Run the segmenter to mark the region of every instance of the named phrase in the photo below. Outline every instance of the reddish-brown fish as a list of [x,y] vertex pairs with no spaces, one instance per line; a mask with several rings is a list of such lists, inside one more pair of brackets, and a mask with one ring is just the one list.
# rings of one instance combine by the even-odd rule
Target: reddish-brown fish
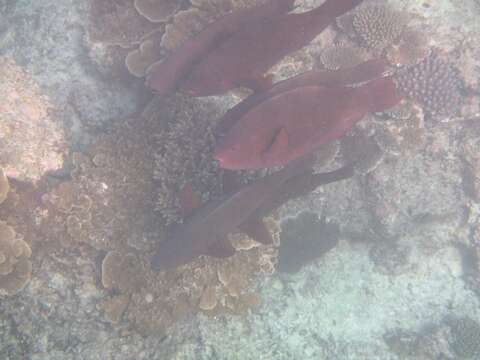
[[251,23],[262,22],[272,17],[276,17],[282,14],[289,12],[293,7],[294,0],[270,0],[265,4],[237,11],[226,15],[208,26],[197,35],[192,38],[187,40],[170,54],[167,58],[152,65],[148,71],[148,75],[146,81],[147,85],[157,91],[160,96],[176,91],[179,85],[188,74],[193,64],[199,62],[201,58],[215,47],[228,39],[237,31],[242,28],[249,27]]
[[227,235],[233,231],[248,218],[253,211],[261,206],[266,199],[270,199],[287,180],[310,167],[313,159],[308,157],[291,164],[280,171],[264,177],[255,182],[227,195],[216,201],[212,201],[197,209],[184,223],[174,227],[170,233],[167,240],[159,244],[158,248],[151,260],[152,268],[159,271],[174,268],[188,263],[197,257],[203,255],[209,255],[219,257],[227,257],[233,255],[235,251],[227,239]]
[[353,67],[335,71],[309,71],[283,81],[278,82],[266,91],[254,93],[232,108],[228,110],[219,122],[215,130],[216,136],[221,137],[226,134],[231,127],[248,111],[263,102],[278,94],[298,88],[312,85],[329,87],[338,86],[343,86],[361,83],[380,77],[387,70],[387,64],[386,60],[380,59],[369,60]]
[[343,86],[327,87],[310,85],[283,92],[268,99],[255,106],[241,116],[221,140],[218,145],[214,155],[223,168],[236,170],[243,169],[256,169],[284,165],[315,150],[318,146],[335,140],[346,134],[359,121],[368,113],[382,111],[398,104],[401,99],[398,95],[392,77],[384,77],[370,82],[358,87],[347,87]]
[[[176,83],[183,90],[195,96],[207,96],[221,94],[236,87],[243,86],[256,90],[265,88],[269,81],[265,76],[266,71],[288,54],[301,48],[310,42],[339,16],[359,5],[364,0],[327,0],[324,4],[313,10],[301,14],[269,13],[265,16],[257,16],[248,21],[236,21],[242,26],[231,26],[223,37],[217,32],[212,32],[217,35],[208,37],[207,47],[200,41],[192,40],[190,47],[184,47],[177,69],[174,52],[171,62],[174,66],[157,68],[153,67],[150,72],[147,82],[151,87],[160,92],[165,90],[165,79],[171,78],[170,83]],[[282,6],[281,10],[291,8],[292,2],[287,1],[286,5]],[[217,28],[226,27],[227,21]]]

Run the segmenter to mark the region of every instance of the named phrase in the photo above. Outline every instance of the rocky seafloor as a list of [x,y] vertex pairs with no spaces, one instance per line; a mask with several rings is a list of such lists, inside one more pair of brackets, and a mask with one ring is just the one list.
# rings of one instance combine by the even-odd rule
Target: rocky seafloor
[[[261,359],[480,359],[480,35],[480,1],[470,0],[368,0],[352,14],[341,18],[305,48],[289,56],[271,70],[277,81],[312,68],[337,70],[377,56],[387,58],[408,101],[387,112],[366,117],[346,138],[318,151],[318,171],[330,170],[356,160],[356,176],[321,188],[276,210],[266,221],[275,239],[274,245],[261,245],[238,233],[230,238],[238,253],[225,261],[204,257],[173,271],[158,274],[150,269],[149,258],[168,225],[182,220],[179,192],[189,182],[204,201],[220,196],[222,172],[211,159],[215,120],[246,94],[240,89],[222,96],[195,99],[179,94],[160,99],[143,85],[146,68],[224,13],[257,3],[253,0],[27,0],[0,0],[0,359],[213,359],[238,360]],[[321,4],[319,0],[297,0],[298,12]],[[243,173],[246,182],[261,174]],[[317,243],[329,240],[328,249]]]

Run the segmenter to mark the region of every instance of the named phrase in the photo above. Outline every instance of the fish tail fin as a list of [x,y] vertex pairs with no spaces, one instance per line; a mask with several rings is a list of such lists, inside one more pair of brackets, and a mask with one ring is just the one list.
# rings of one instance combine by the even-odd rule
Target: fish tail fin
[[390,108],[398,104],[402,100],[396,89],[396,87],[392,77],[390,75],[389,77],[385,77],[374,80],[362,86],[361,88],[368,100],[369,108],[369,112],[380,112]]

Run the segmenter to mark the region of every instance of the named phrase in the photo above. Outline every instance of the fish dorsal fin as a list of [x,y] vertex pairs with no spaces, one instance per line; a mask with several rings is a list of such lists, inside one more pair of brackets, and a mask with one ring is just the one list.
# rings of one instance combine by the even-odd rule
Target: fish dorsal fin
[[252,238],[256,241],[265,245],[269,245],[273,243],[272,237],[270,233],[262,219],[258,218],[251,218],[253,219],[248,219],[239,226],[239,229],[243,232],[245,232],[248,236]]
[[206,254],[207,255],[218,258],[224,258],[232,256],[235,254],[235,250],[228,239],[226,238],[221,238],[209,247]]
[[278,128],[274,135],[271,142],[264,151],[263,153],[266,157],[273,156],[281,152],[285,151],[285,150],[288,146],[288,134],[285,128]]

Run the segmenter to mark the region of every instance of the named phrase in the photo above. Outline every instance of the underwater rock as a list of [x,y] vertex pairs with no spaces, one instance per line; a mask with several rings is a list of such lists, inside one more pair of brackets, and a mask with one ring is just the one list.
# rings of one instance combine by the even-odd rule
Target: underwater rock
[[105,257],[102,263],[102,283],[105,288],[110,289],[116,289],[126,293],[130,293],[136,291],[144,285],[144,280],[141,275],[142,271],[139,260],[133,253],[123,252],[115,250],[108,253]]
[[451,346],[456,355],[464,359],[478,359],[480,356],[480,323],[470,318],[466,317],[462,318],[451,319],[448,323],[451,329],[452,335],[452,341]]
[[155,23],[165,21],[177,11],[181,5],[181,1],[177,0],[135,0],[134,5],[136,9],[139,13],[150,21]]
[[278,271],[282,272],[293,273],[298,272],[302,267],[318,258],[336,246],[338,242],[340,233],[338,225],[332,222],[326,222],[325,219],[319,219],[316,214],[308,212],[303,212],[293,219],[287,219],[282,224],[282,231],[280,234],[280,242],[278,264]]
[[39,85],[35,82],[30,74],[12,60],[0,57],[0,165],[7,176],[25,181],[38,181],[46,172],[60,169],[63,165],[63,159],[65,147],[64,135],[60,124],[56,123],[51,114],[53,107],[47,97],[43,95]]
[[423,107],[424,111],[434,117],[443,116],[452,116],[459,112],[463,99],[461,92],[463,82],[459,70],[455,68],[452,64],[444,60],[436,53],[432,52],[429,56],[417,64],[407,67],[396,74],[395,79],[398,91],[410,99],[417,102]]
[[411,252],[411,248],[405,245],[400,244],[397,242],[386,239],[382,239],[385,241],[376,244],[369,250],[369,255],[375,266],[378,271],[386,275],[397,276],[411,269],[411,266],[408,261]]
[[5,174],[2,168],[0,168],[0,204],[4,201],[5,201],[6,198],[10,188],[9,184],[8,179]]
[[4,222],[0,222],[0,295],[13,295],[23,289],[30,280],[32,271],[32,265],[29,259],[31,256],[31,249],[25,241],[15,233],[14,229]]

